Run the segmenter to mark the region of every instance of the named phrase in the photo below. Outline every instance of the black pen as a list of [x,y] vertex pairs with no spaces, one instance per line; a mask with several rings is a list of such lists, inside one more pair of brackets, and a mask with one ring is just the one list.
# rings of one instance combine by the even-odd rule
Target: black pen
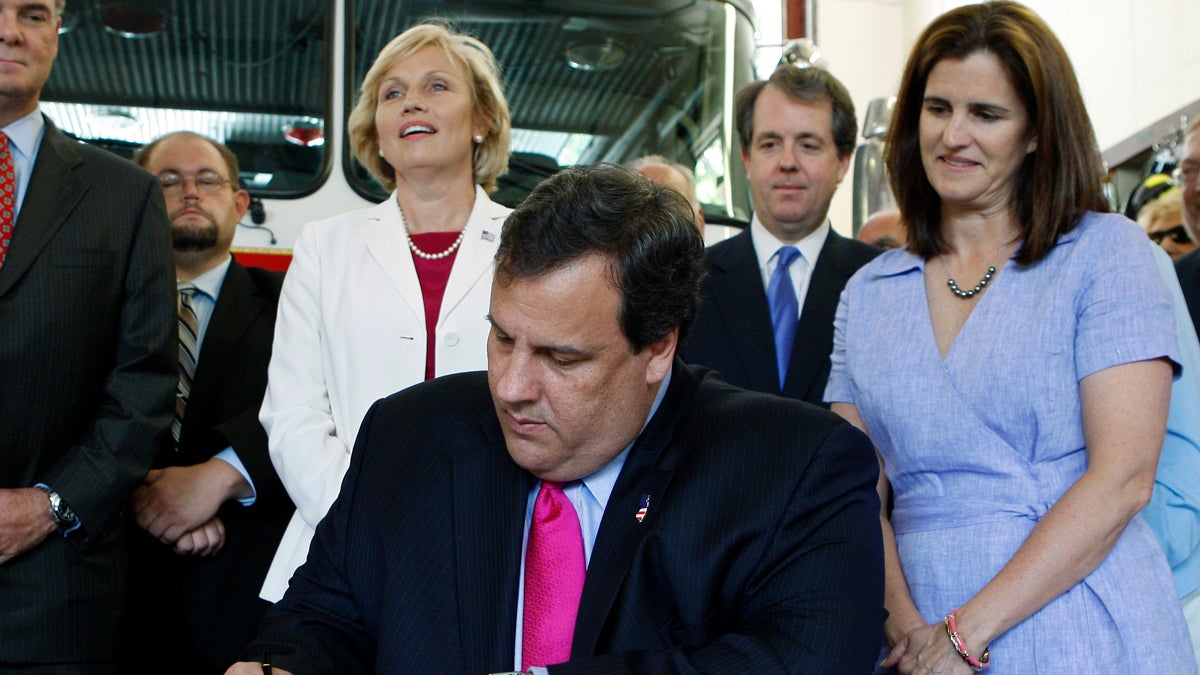
[[271,675],[272,671],[271,660],[269,651],[264,651],[262,662],[262,668],[264,675]]

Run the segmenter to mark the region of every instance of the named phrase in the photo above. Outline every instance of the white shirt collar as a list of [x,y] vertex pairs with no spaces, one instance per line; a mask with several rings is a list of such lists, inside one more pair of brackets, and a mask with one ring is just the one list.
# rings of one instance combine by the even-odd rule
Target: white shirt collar
[[[786,245],[770,233],[755,214],[751,220],[750,231],[751,239],[758,261],[760,270],[766,271],[775,267],[772,259],[780,247]],[[831,229],[831,222],[827,219],[824,223],[794,245],[808,264],[809,269],[815,266],[816,261]]]
[[34,158],[33,153],[45,126],[45,121],[39,109],[35,109],[34,111],[3,128],[4,133],[9,137],[10,146],[32,162]]
[[225,277],[232,261],[232,255],[225,258],[221,263],[191,280],[192,284],[214,301],[218,298]]

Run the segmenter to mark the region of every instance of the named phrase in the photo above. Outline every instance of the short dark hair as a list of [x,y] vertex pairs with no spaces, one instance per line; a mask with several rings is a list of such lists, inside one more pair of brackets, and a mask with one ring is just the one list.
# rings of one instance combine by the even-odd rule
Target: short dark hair
[[750,151],[754,133],[753,122],[755,105],[759,95],[768,84],[776,87],[791,99],[808,103],[829,101],[832,109],[832,133],[839,157],[847,157],[854,151],[857,143],[857,122],[854,104],[844,85],[835,77],[823,69],[814,67],[800,68],[790,65],[780,65],[768,79],[752,82],[741,89],[736,95],[735,108],[736,128],[743,151]]
[[628,168],[606,163],[565,169],[543,182],[506,218],[496,259],[495,281],[504,286],[517,279],[537,278],[591,253],[608,257],[612,283],[623,293],[619,321],[634,354],[679,328],[679,341],[685,338],[699,307],[699,286],[704,274],[704,244],[693,222],[693,209],[676,190],[658,184]]
[[1020,229],[1021,246],[1015,258],[1020,264],[1032,264],[1050,253],[1059,237],[1075,227],[1086,210],[1106,212],[1110,209],[1102,193],[1103,165],[1096,140],[1070,60],[1058,39],[1038,15],[1016,2],[994,1],[953,9],[934,20],[919,37],[906,64],[886,140],[884,159],[892,190],[910,233],[910,250],[926,259],[948,250],[941,224],[941,200],[926,176],[921,159],[919,126],[928,78],[935,65],[944,59],[963,60],[980,51],[996,56],[1028,112],[1030,137],[1038,140],[1036,150],[1026,156],[1016,178],[1013,212]]
[[231,186],[235,191],[241,189],[239,174],[239,164],[236,155],[225,145],[207,136],[189,131],[178,131],[163,135],[137,149],[132,158],[133,162],[142,168],[146,168],[150,157],[158,144],[167,139],[176,138],[191,138],[209,143],[219,153],[226,167]]

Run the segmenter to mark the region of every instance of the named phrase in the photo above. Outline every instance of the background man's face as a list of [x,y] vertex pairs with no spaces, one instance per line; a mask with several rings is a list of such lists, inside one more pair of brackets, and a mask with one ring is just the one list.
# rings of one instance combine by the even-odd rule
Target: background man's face
[[219,152],[204,139],[186,136],[168,138],[159,142],[147,160],[145,168],[151,173],[157,175],[172,172],[185,179],[180,194],[165,196],[172,229],[174,244],[177,251],[203,251],[212,249],[229,250],[238,224],[248,207],[249,195],[243,191],[234,189],[231,183],[213,194],[204,193],[195,182],[196,175],[213,174],[232,180],[227,167]]
[[696,199],[694,189],[689,184],[685,176],[672,166],[659,163],[649,163],[639,168],[639,172],[657,183],[670,187],[684,196],[692,207],[695,223],[703,236],[704,230],[704,218],[702,208]]
[[795,243],[824,223],[834,192],[849,168],[849,157],[839,157],[832,131],[832,104],[828,99],[812,103],[791,99],[778,87],[767,84],[759,94],[754,107],[752,144],[741,153],[749,181],[755,212],[768,231],[785,243]]
[[25,0],[0,0],[0,20],[3,24],[0,42],[0,102],[11,102],[30,106],[35,105],[41,90],[48,79],[58,50],[58,30],[61,20],[53,11],[53,3],[49,0],[42,4]]
[[1200,241],[1200,129],[1189,134],[1185,139],[1179,165],[1182,181],[1183,217],[1184,223],[1191,234],[1193,241]]

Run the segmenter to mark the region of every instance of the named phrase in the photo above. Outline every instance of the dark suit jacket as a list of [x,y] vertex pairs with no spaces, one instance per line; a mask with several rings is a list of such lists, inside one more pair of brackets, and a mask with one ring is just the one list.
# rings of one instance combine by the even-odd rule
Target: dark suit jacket
[[178,453],[172,447],[168,436],[157,465],[189,466],[205,462],[231,445],[250,474],[258,496],[250,508],[229,500],[217,512],[225,527],[225,547],[213,557],[178,556],[132,523],[134,538],[129,628],[125,632],[130,667],[167,658],[194,672],[223,672],[252,638],[268,603],[257,598],[262,581],[294,508],[276,474],[268,454],[267,435],[258,421],[271,353],[276,312],[283,274],[245,267],[235,261],[230,264],[204,338],[182,427]]
[[1200,332],[1200,249],[1179,258],[1175,262],[1176,273],[1193,323]]
[[739,235],[709,247],[706,259],[708,274],[701,288],[702,305],[696,320],[681,349],[681,357],[686,362],[717,370],[731,385],[794,398],[823,406],[823,395],[830,370],[834,319],[840,295],[848,279],[863,265],[883,251],[879,248],[844,237],[831,230],[816,261],[799,321],[784,387],[779,387],[773,332],[768,303],[750,233],[749,228]]
[[72,141],[48,122],[5,264],[0,269],[0,488],[21,488],[44,482],[61,494],[80,517],[83,527],[66,538],[56,533],[0,569],[0,664],[101,659],[111,656],[125,579],[125,544],[118,514],[150,466],[160,436],[169,427],[177,378],[176,333],[170,239],[161,186],[146,172],[108,152]]
[[[551,673],[871,673],[882,637],[883,574],[874,452],[866,437],[834,414],[788,399],[735,389],[704,369],[690,369],[677,359],[670,387],[660,407],[634,445],[613,490],[594,545],[575,629],[571,662],[550,668]],[[525,503],[537,479],[510,460],[483,373],[468,373],[423,383],[375,404],[364,421],[339,498],[319,527],[308,557],[283,600],[271,610],[246,657],[256,659],[268,648],[276,665],[306,673],[483,673],[512,670]],[[643,495],[650,496],[644,522],[634,519]]]

